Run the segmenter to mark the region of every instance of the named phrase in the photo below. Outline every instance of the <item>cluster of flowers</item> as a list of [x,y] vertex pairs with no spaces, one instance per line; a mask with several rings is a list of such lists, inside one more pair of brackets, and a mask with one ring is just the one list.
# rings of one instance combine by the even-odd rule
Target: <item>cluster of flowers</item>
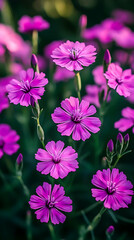
[[[62,135],[71,136],[76,141],[89,139],[92,133],[96,133],[100,130],[101,122],[99,118],[93,116],[96,112],[96,108],[92,105],[90,105],[91,101],[98,107],[100,106],[98,95],[104,89],[104,101],[108,93],[107,86],[111,89],[115,89],[118,94],[125,97],[129,96],[134,92],[133,77],[130,69],[123,71],[121,67],[117,64],[111,62],[108,50],[105,59],[108,67],[104,74],[102,65],[92,71],[97,85],[98,83],[95,99],[91,100],[91,86],[87,86],[87,90],[88,96],[82,101],[78,98],[73,97],[67,98],[61,102],[61,107],[57,107],[52,114],[52,120],[57,124],[57,129]],[[98,201],[104,202],[104,207],[116,210],[122,207],[125,208],[131,203],[133,193],[132,188],[133,187],[130,181],[128,181],[124,173],[115,168],[99,171],[93,177],[92,182],[97,188],[91,190],[94,198]],[[62,186],[55,184],[53,188],[50,183],[44,182],[42,186],[38,186],[36,190],[36,195],[32,195],[29,202],[31,208],[36,210],[35,213],[41,222],[48,222],[50,217],[53,224],[63,223],[66,217],[62,212],[72,212],[72,200],[65,196],[65,192]],[[37,170],[43,174],[48,175],[56,179],[60,178],[62,179],[67,176],[69,172],[75,172],[78,167],[78,155],[71,146],[64,147],[64,141],[51,141],[46,144],[45,149],[38,149],[35,158],[39,161],[37,164]],[[43,72],[40,73],[30,68],[26,71],[22,70],[19,77],[12,78],[6,88],[10,102],[16,105],[17,104],[28,107],[30,104],[33,108],[37,104],[39,99],[43,96],[48,80]],[[77,41],[74,42],[68,41],[59,45],[53,50],[51,56],[58,67],[66,68],[67,74],[69,70],[71,78],[84,68],[89,66],[95,62],[96,48],[92,45],[86,45]],[[2,157],[3,153],[12,154],[18,150],[19,146],[16,142],[19,138],[15,131],[11,130],[9,126],[5,124],[1,124],[0,129],[0,157]],[[26,32],[41,31],[48,28],[50,24],[39,17],[30,18],[26,16],[19,21],[19,28],[21,32]],[[124,118],[115,123],[115,128],[119,128],[120,131],[124,131],[133,126],[134,119],[132,109],[126,107],[122,113]],[[115,38],[116,34],[121,31],[126,31],[121,23],[115,24],[112,19],[107,22],[103,22],[101,31],[104,30],[109,34],[109,30],[104,27],[108,26],[112,26],[112,33],[110,32],[110,36],[106,36],[106,42],[111,40],[111,36]],[[96,38],[95,32],[98,32],[98,27],[93,27],[92,32]],[[87,29],[82,35],[85,36]],[[99,35],[100,33],[100,27],[99,25]],[[110,96],[107,99],[109,102]]]

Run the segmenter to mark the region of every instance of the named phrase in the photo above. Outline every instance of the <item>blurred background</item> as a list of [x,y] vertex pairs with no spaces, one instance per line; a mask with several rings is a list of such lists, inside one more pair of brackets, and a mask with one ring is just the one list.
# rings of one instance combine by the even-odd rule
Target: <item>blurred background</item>
[[[113,62],[118,61],[124,69],[130,67],[134,71],[134,43],[130,48],[114,41],[104,42],[99,39],[84,39],[79,21],[81,15],[87,15],[87,28],[90,28],[106,19],[114,17],[113,12],[117,9],[128,11],[132,13],[132,19],[134,19],[134,4],[133,0],[64,0],[11,0],[5,1],[0,0],[0,88],[1,94],[6,85],[14,76],[18,76],[20,70],[29,68],[32,50],[31,39],[31,35],[19,33],[18,28],[18,22],[23,15],[33,16],[40,15],[50,23],[50,28],[39,33],[38,56],[40,71],[44,71],[50,83],[45,87],[46,91],[40,102],[43,112],[41,115],[41,124],[45,133],[45,144],[49,141],[63,140],[67,147],[69,139],[61,136],[51,118],[51,115],[56,107],[60,106],[60,102],[67,97],[72,96],[77,97],[75,90],[73,79],[64,79],[64,76],[55,78],[56,67],[52,62],[50,57],[51,51],[49,44],[54,41],[64,41],[68,40],[77,41],[85,41],[96,46],[97,50],[97,57],[96,62],[89,67],[81,72],[82,86],[82,97],[86,94],[85,88],[87,84],[94,84],[92,70],[97,66],[102,64],[104,53],[107,48],[110,50]],[[36,169],[36,161],[34,155],[41,146],[36,133],[36,123],[32,116],[31,108],[10,104],[7,109],[3,109],[0,113],[0,123],[6,123],[16,130],[20,137],[19,143],[20,145],[18,152],[11,156],[4,155],[0,160],[0,240],[18,240],[31,239],[35,240],[39,238],[46,240],[52,239],[47,224],[40,223],[36,218],[34,212],[29,212],[29,204],[22,187],[15,177],[15,164],[17,156],[21,152],[24,158],[23,163],[23,180],[33,195],[38,185],[42,185],[43,181],[51,182],[53,178],[46,176],[42,176]],[[104,118],[103,125],[100,132],[83,143],[82,141],[75,142],[75,148],[79,155],[79,169],[74,173],[70,173],[65,179],[54,181],[65,187],[66,195],[70,197],[73,201],[73,212],[68,214],[65,223],[54,227],[56,235],[56,239],[73,240],[75,239],[82,240],[81,233],[83,227],[87,225],[82,215],[76,213],[95,202],[91,195],[91,182],[92,176],[97,170],[105,167],[104,157],[107,143],[111,137],[115,142],[118,131],[114,127],[114,122],[121,118],[121,110],[127,106],[133,107],[134,103],[134,99],[130,101],[112,92],[112,100]],[[115,225],[115,232],[111,239],[116,240],[133,240],[134,232],[133,228],[134,220],[132,222],[128,219],[134,219],[134,200],[128,209],[121,209],[116,213],[125,217],[125,221],[118,219],[110,212],[105,213],[100,223],[95,231],[95,240],[107,239],[105,232],[109,225]],[[134,184],[134,157],[133,152],[122,158],[118,165],[119,169],[125,173],[130,181]],[[86,215],[90,222],[100,208],[100,205]],[[134,138],[131,129],[127,131],[130,136],[130,144],[129,149],[134,150]],[[134,32],[134,21],[132,23],[124,24]],[[89,233],[86,239],[92,239]],[[7,29],[9,25],[12,29]],[[31,216],[32,221],[28,220]],[[120,50],[120,54],[116,53]]]

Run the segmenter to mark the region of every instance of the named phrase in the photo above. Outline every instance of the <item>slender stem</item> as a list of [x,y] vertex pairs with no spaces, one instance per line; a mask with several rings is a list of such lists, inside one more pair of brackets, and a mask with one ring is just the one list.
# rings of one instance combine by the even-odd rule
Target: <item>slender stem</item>
[[116,216],[119,220],[129,223],[134,224],[134,219],[129,219],[125,217],[123,217],[119,215],[116,214]]
[[38,52],[38,31],[34,30],[32,33],[32,52],[35,54],[39,53]]
[[23,180],[21,176],[18,176],[17,178],[21,184],[23,189],[24,193],[29,200],[30,194],[28,187],[25,185]]
[[55,234],[53,225],[50,223],[48,223],[48,225],[52,239],[52,240],[56,240],[56,235]]
[[94,218],[89,226],[88,225],[87,232],[94,230],[94,229],[98,224],[101,219],[101,218],[103,214],[107,209],[103,207],[102,207],[100,211]]
[[119,161],[119,160],[121,157],[120,153],[117,157],[117,158],[113,166],[111,167],[114,168],[116,166]]
[[80,94],[81,90],[81,79],[80,74],[78,71],[75,75],[75,80],[74,78],[75,82],[75,86],[79,100],[80,102],[81,100],[81,92]]
[[80,215],[84,212],[85,213],[89,212],[98,206],[101,202],[99,201],[100,202],[96,202],[88,207],[82,210],[75,214],[77,215],[74,216],[79,216]]
[[32,220],[31,215],[31,211],[29,211],[31,210],[27,211],[26,221],[27,229],[27,240],[32,240],[32,231],[31,224]]

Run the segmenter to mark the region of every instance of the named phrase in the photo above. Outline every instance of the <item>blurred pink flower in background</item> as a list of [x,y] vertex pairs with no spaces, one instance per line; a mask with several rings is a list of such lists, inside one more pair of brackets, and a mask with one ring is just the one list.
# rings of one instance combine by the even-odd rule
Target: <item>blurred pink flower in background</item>
[[114,18],[115,19],[125,24],[133,24],[134,22],[134,13],[131,12],[126,10],[121,9],[117,9],[113,11],[112,14],[112,15]]
[[95,197],[96,201],[104,201],[104,207],[110,209],[111,207],[114,211],[119,209],[120,208],[128,208],[128,204],[130,204],[132,200],[133,190],[129,190],[133,188],[133,187],[132,183],[128,180],[127,179],[126,175],[122,172],[119,173],[119,170],[115,168],[113,168],[112,171],[109,169],[105,170],[104,168],[101,172],[99,169],[95,175],[93,175],[92,184],[96,186],[98,188],[93,188],[91,189],[92,193],[92,196]]
[[50,24],[40,16],[35,16],[32,18],[28,16],[23,16],[19,21],[18,23],[19,27],[19,31],[23,33],[26,33],[31,32],[35,30],[38,31],[42,31],[48,29],[50,26]]
[[59,47],[63,42],[60,40],[56,40],[58,41],[54,41],[50,43],[46,46],[45,45],[44,52],[44,56],[50,60],[51,62],[52,60],[51,56],[53,51],[53,50]]
[[53,51],[51,57],[53,58],[53,62],[62,67],[64,67],[71,71],[79,71],[83,69],[83,66],[88,66],[95,62],[96,57],[95,56],[97,53],[94,51],[96,50],[94,46],[91,45],[85,46],[85,43],[81,43],[77,41],[76,42],[72,42],[68,40],[68,41],[62,44],[57,48],[54,50]]
[[65,68],[63,68],[59,66],[57,66],[56,70],[53,76],[53,78],[55,82],[66,81],[72,78],[74,78],[75,74],[74,72],[70,71]]
[[92,75],[93,73],[95,83],[99,85],[106,85],[106,78],[104,76],[104,72],[102,64],[101,66],[99,66],[95,67],[93,71],[92,70]]
[[132,82],[134,79],[134,75],[132,75],[131,70],[132,69],[128,69],[123,71],[121,67],[117,64],[111,63],[108,67],[108,69],[104,75],[108,80],[108,86],[111,88],[115,89],[118,94],[125,97],[131,96],[130,95],[132,91],[133,93],[134,89],[134,84],[132,84]]
[[35,211],[36,217],[36,218],[40,220],[42,222],[46,222],[47,224],[50,218],[53,224],[57,224],[62,223],[65,221],[66,217],[62,212],[71,212],[72,210],[72,200],[68,197],[65,196],[65,192],[63,187],[55,184],[52,191],[52,185],[44,181],[43,186],[38,186],[36,190],[37,195],[32,195],[29,202],[31,208],[37,210]]
[[123,65],[128,64],[129,54],[125,51],[121,49],[120,50],[116,50],[114,53],[114,57],[116,61]]
[[[15,55],[16,56],[23,56],[25,59],[26,55],[28,57],[30,53],[30,49],[31,50],[29,45],[23,40],[19,34],[15,33],[15,32],[12,27],[2,24],[0,24],[0,44],[6,47],[7,49],[10,53]],[[10,36],[10,40],[9,42],[9,38]],[[24,50],[25,48],[25,52]]]
[[93,27],[85,29],[83,32],[83,38],[90,40],[93,39],[98,39],[101,43],[106,44],[112,42],[113,40],[112,34],[115,32],[119,32],[123,27],[123,26],[120,22],[109,18],[110,19],[103,20],[100,24],[96,25],[93,26]]
[[114,127],[118,129],[119,131],[124,132],[130,128],[132,127],[132,131],[134,134],[134,109],[130,108],[131,107],[127,107],[123,109],[121,113],[123,117],[123,119],[122,117],[119,121],[115,122]]
[[64,148],[64,142],[60,141],[55,142],[53,141],[49,142],[48,142],[45,147],[46,150],[42,149],[38,149],[37,154],[35,154],[35,160],[36,158],[39,162],[40,161],[37,165],[37,171],[41,172],[41,173],[46,175],[50,173],[50,177],[51,176],[56,179],[60,178],[62,179],[67,176],[69,172],[75,172],[78,167],[78,163],[76,159],[78,158],[78,154],[75,151],[71,146]]
[[[6,110],[9,106],[9,102],[7,96],[4,96],[6,95],[1,92],[0,95],[0,114],[5,108]],[[0,88],[0,90],[1,90],[1,89]]]
[[55,123],[58,123],[57,129],[61,134],[62,135],[70,136],[72,133],[72,138],[77,141],[81,139],[84,141],[89,138],[90,138],[91,134],[90,132],[95,133],[96,133],[100,130],[101,122],[98,117],[90,117],[96,113],[96,109],[93,105],[89,106],[89,102],[82,100],[80,104],[78,98],[70,97],[71,98],[67,98],[61,102],[61,107],[59,107],[55,109],[53,114],[51,114],[52,118]]
[[123,48],[134,48],[134,32],[132,32],[130,28],[126,27],[123,27],[121,30],[114,32],[111,33],[112,38],[116,43],[119,46]]
[[8,85],[7,86],[8,96],[10,100],[10,102],[15,104],[19,104],[26,107],[30,105],[34,105],[34,102],[37,102],[38,99],[40,99],[44,92],[45,91],[44,86],[48,83],[48,79],[46,78],[44,73],[39,73],[35,72],[35,75],[32,68],[31,68],[26,71],[24,71],[24,70],[20,72],[20,80],[12,79]]
[[9,125],[5,124],[0,124],[0,158],[2,157],[5,152],[7,155],[11,155],[15,153],[19,149],[19,145],[16,143],[19,139],[20,138],[18,134],[17,135],[16,131],[11,129]]

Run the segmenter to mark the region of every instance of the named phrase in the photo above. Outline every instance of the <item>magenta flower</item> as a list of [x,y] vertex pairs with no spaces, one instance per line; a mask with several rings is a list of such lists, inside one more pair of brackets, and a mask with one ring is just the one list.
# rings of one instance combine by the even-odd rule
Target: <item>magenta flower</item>
[[104,76],[103,66],[101,65],[96,67],[95,67],[93,71],[92,70],[92,75],[93,73],[95,83],[99,85],[106,85],[106,78]]
[[44,73],[37,73],[36,71],[34,76],[34,72],[32,68],[31,68],[26,71],[21,71],[20,74],[20,80],[13,79],[7,87],[8,95],[9,98],[11,103],[18,104],[25,106],[33,105],[38,99],[41,99],[40,95],[41,97],[45,91],[44,86],[48,83],[48,79],[46,78]]
[[134,109],[130,108],[131,107],[127,107],[123,109],[121,113],[122,113],[123,119],[122,117],[119,121],[115,122],[114,127],[118,129],[119,131],[124,132],[130,128],[132,127],[132,131],[134,134]]
[[[9,103],[8,99],[4,94],[0,94],[0,113],[5,109],[9,107]],[[0,90],[1,90],[1,89],[0,88]]]
[[123,71],[121,67],[117,64],[112,63],[108,66],[108,70],[104,75],[108,80],[108,86],[111,88],[116,89],[116,92],[120,95],[126,97],[130,96],[130,92],[131,93],[133,89],[133,85],[132,82],[134,79],[134,75],[131,74],[131,69],[128,69]]
[[[83,98],[83,100],[87,101],[91,104],[93,104],[97,107],[100,108],[99,96],[103,90],[104,92],[104,96],[103,100],[105,100],[107,93],[107,86],[105,85],[100,86],[94,85],[88,85],[86,86],[86,90],[87,96],[86,94]],[[108,95],[107,102],[109,102],[111,100],[110,91]]]
[[117,20],[125,24],[130,24],[134,23],[134,14],[132,12],[125,10],[120,9],[116,9],[112,12],[112,16]]
[[62,43],[62,41],[60,40],[56,41],[54,41],[49,44],[46,46],[45,45],[44,52],[44,56],[50,60],[52,61],[51,55],[54,49],[59,47]]
[[75,73],[70,71],[65,68],[63,68],[59,66],[57,66],[56,70],[53,77],[55,82],[66,81],[74,77],[75,75]]
[[37,210],[35,211],[36,217],[38,220],[39,218],[41,222],[45,222],[48,223],[50,217],[52,223],[55,224],[63,223],[65,221],[66,217],[61,211],[66,212],[71,212],[72,210],[72,200],[68,197],[64,196],[65,194],[64,188],[62,186],[58,185],[55,184],[52,191],[52,186],[46,182],[45,183],[44,181],[43,186],[38,186],[36,190],[37,195],[32,195],[29,202],[31,208]]
[[72,138],[77,141],[81,139],[84,141],[89,138],[91,136],[90,132],[95,133],[96,133],[100,130],[101,122],[98,117],[90,117],[96,113],[96,109],[92,104],[89,108],[89,102],[82,100],[80,104],[78,98],[70,97],[69,99],[67,98],[61,102],[61,106],[62,108],[59,107],[55,109],[54,113],[51,115],[54,122],[59,124],[58,125],[58,130],[61,134],[62,135],[70,136],[72,133]]
[[45,145],[46,150],[40,149],[39,148],[36,155],[35,153],[35,158],[40,161],[37,165],[37,171],[41,172],[41,173],[46,175],[50,173],[50,177],[51,176],[56,179],[60,178],[62,179],[68,175],[68,173],[72,171],[72,172],[76,171],[76,168],[78,168],[78,163],[76,159],[77,159],[78,155],[72,147],[70,146],[66,147],[63,151],[64,145],[65,144],[61,141],[56,142],[56,143],[53,141],[49,142],[48,142],[46,146]]
[[58,65],[62,67],[64,67],[71,71],[79,71],[83,69],[83,66],[88,66],[95,62],[95,58],[96,52],[95,53],[96,48],[95,47],[91,45],[85,46],[85,43],[81,43],[77,41],[76,42],[72,42],[68,40],[67,42],[62,44],[57,48],[53,51],[51,56],[54,60],[52,61],[54,62]]
[[104,207],[110,209],[111,207],[114,211],[119,209],[120,208],[128,208],[128,204],[130,204],[132,200],[133,190],[129,190],[133,188],[132,182],[128,181],[126,175],[122,172],[119,173],[119,170],[115,168],[113,168],[112,171],[112,173],[110,169],[105,170],[104,168],[102,171],[98,170],[96,174],[93,177],[92,181],[91,181],[93,185],[94,185],[98,188],[92,189],[91,188],[92,194],[92,196],[95,197],[96,201],[104,201]]
[[32,18],[28,16],[24,16],[19,20],[18,25],[19,23],[19,31],[23,33],[31,32],[35,30],[38,31],[42,31],[49,28],[50,26],[50,24],[40,16],[36,16]]
[[11,155],[18,151],[19,147],[20,146],[16,143],[19,139],[20,138],[19,135],[17,135],[16,131],[11,129],[9,125],[5,124],[0,124],[0,158],[2,157],[5,152],[7,155]]

